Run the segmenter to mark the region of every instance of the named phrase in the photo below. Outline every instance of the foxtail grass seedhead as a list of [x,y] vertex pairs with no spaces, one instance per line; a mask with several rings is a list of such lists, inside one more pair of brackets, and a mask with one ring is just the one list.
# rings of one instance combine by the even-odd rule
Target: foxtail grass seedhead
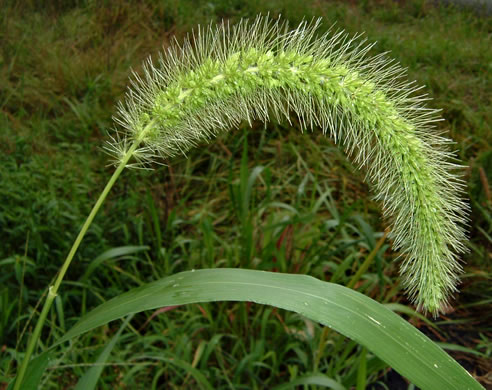
[[244,21],[232,26],[225,24],[200,28],[181,45],[175,43],[162,54],[156,64],[149,59],[145,64],[143,77],[135,74],[124,103],[119,104],[116,120],[123,129],[108,146],[118,161],[133,143],[141,145],[136,151],[137,162],[148,163],[159,157],[166,158],[182,153],[225,130],[238,126],[241,121],[290,119],[292,113],[298,116],[302,129],[318,127],[343,146],[358,166],[364,167],[378,199],[383,203],[385,216],[391,217],[393,246],[403,254],[401,273],[409,295],[422,310],[437,313],[445,306],[451,293],[455,291],[461,269],[457,255],[464,250],[464,229],[468,208],[459,196],[463,186],[458,174],[461,167],[450,161],[454,155],[447,150],[451,141],[434,129],[434,123],[440,120],[437,111],[425,107],[426,96],[417,94],[421,88],[403,78],[405,70],[382,54],[372,57],[366,56],[372,46],[341,32],[330,32],[319,36],[315,35],[321,20],[302,24],[290,31],[287,24],[264,17],[259,17],[252,22]]

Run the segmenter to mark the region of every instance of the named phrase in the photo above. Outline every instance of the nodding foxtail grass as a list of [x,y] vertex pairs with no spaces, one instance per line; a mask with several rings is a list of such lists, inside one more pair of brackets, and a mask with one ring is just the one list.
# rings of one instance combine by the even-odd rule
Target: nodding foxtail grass
[[[356,164],[367,169],[367,176],[384,208],[384,215],[391,218],[393,246],[403,255],[401,273],[409,295],[422,310],[435,313],[442,309],[456,285],[461,268],[456,255],[464,251],[464,225],[468,208],[459,195],[464,183],[459,179],[459,166],[450,161],[453,156],[448,150],[449,141],[433,125],[440,120],[437,110],[425,108],[426,95],[416,95],[421,88],[404,79],[404,70],[383,54],[373,57],[366,56],[372,46],[340,32],[314,37],[320,21],[302,24],[291,32],[285,24],[259,16],[252,24],[245,21],[233,26],[222,25],[199,30],[181,45],[175,44],[160,57],[157,65],[148,60],[144,67],[144,77],[135,76],[124,104],[120,103],[116,120],[123,128],[122,141],[108,144],[118,162],[135,140],[142,139],[142,147],[137,150],[140,163],[153,161],[158,156],[165,158],[181,153],[224,130],[237,126],[243,120],[289,119],[292,113],[297,114],[302,129],[319,127],[345,148]],[[145,136],[140,135],[152,120],[152,125]]]
[[468,207],[460,195],[464,185],[460,177],[460,166],[453,162],[454,154],[448,151],[450,141],[435,128],[435,122],[440,120],[438,111],[425,106],[427,96],[416,93],[422,88],[406,80],[404,69],[382,54],[372,57],[367,55],[372,46],[342,32],[330,32],[315,36],[321,20],[301,23],[296,29],[289,31],[287,24],[259,16],[252,22],[244,21],[232,26],[225,24],[200,28],[181,45],[176,42],[161,55],[156,64],[149,59],[144,65],[142,77],[135,73],[124,103],[120,103],[115,121],[123,128],[104,146],[113,156],[118,167],[87,220],[49,293],[19,372],[15,389],[19,389],[21,381],[45,319],[63,277],[90,223],[114,182],[125,166],[141,166],[182,153],[225,130],[238,126],[241,121],[290,119],[291,114],[297,115],[302,130],[317,127],[341,144],[359,167],[365,167],[377,199],[382,201],[384,215],[391,219],[393,246],[402,256],[401,275],[409,296],[421,310],[436,314],[443,310],[451,293],[455,292],[461,267],[457,256],[465,250],[464,241]]

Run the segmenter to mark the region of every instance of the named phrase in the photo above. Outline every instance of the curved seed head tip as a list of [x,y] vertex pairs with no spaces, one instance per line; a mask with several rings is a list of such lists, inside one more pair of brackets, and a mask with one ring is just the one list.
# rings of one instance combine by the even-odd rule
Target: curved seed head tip
[[252,21],[242,21],[235,25],[223,24],[199,28],[181,44],[175,43],[159,56],[158,61],[145,61],[142,77],[135,73],[124,103],[119,103],[116,121],[122,128],[106,148],[120,160],[134,142],[142,144],[135,154],[137,165],[180,154],[226,130],[236,127],[241,121],[289,119],[293,113],[298,116],[301,129],[318,127],[343,146],[359,167],[364,167],[377,199],[382,201],[385,216],[391,219],[393,246],[403,254],[401,272],[408,294],[421,309],[438,313],[456,287],[461,269],[457,255],[464,251],[465,229],[468,207],[461,197],[463,187],[458,166],[449,160],[455,155],[448,150],[449,141],[435,127],[435,122],[441,120],[436,110],[427,108],[424,103],[429,99],[418,92],[421,88],[405,79],[402,67],[382,54],[371,57],[367,55],[372,46],[350,37],[342,31],[331,31],[317,35],[320,19],[302,23],[291,31],[283,21],[260,17]]

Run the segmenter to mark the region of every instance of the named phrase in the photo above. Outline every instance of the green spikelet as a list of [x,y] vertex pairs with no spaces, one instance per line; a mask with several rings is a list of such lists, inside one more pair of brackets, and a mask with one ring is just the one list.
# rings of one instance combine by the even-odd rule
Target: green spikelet
[[464,250],[465,231],[463,227],[467,217],[468,207],[459,196],[464,183],[459,178],[459,166],[451,162],[453,154],[448,151],[449,139],[443,137],[433,126],[440,119],[436,111],[425,107],[426,96],[415,93],[421,89],[404,79],[404,70],[383,55],[368,58],[367,53],[372,47],[341,32],[315,36],[320,21],[303,23],[291,32],[286,24],[259,17],[251,23],[243,21],[233,27],[227,24],[200,29],[181,45],[176,43],[164,53],[155,65],[150,59],[145,65],[144,77],[135,76],[125,101],[119,105],[116,121],[125,129],[107,146],[120,160],[135,142],[140,146],[135,153],[137,164],[153,162],[157,157],[168,158],[210,139],[220,132],[238,126],[241,121],[289,119],[291,114],[297,115],[303,129],[318,127],[343,146],[359,167],[364,167],[378,199],[383,203],[384,215],[391,218],[394,248],[402,254],[401,274],[409,295],[421,309],[436,314],[444,308],[451,293],[455,291],[461,269],[457,255]]

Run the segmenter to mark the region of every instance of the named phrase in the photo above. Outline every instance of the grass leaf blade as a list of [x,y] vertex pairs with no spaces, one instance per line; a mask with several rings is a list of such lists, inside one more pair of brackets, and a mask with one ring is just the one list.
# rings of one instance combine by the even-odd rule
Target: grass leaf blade
[[226,301],[247,301],[274,306],[295,312],[330,327],[363,345],[415,384],[423,389],[483,389],[480,385],[455,361],[433,342],[411,325],[391,311],[375,301],[355,291],[342,286],[321,281],[310,276],[237,269],[207,269],[180,273],[129,291],[101,305],[86,315],[54,345],[59,344],[90,330],[126,315],[165,306],[180,305],[201,302]]
[[97,382],[104,368],[104,365],[109,357],[121,334],[126,327],[133,316],[134,315],[129,315],[116,334],[112,337],[111,341],[107,344],[97,359],[94,366],[92,367],[80,378],[75,387],[74,390],[92,390],[96,388]]

